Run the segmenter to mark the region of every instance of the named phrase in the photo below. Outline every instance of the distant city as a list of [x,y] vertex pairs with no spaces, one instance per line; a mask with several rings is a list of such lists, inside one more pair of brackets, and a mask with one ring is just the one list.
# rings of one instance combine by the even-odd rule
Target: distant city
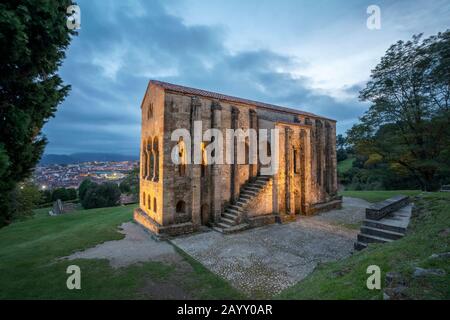
[[69,188],[77,188],[83,180],[88,178],[97,183],[110,182],[120,183],[127,175],[130,171],[139,166],[139,161],[135,160],[131,160],[129,161],[96,161],[68,164],[41,164],[36,167],[32,180],[42,190],[58,188],[62,187]]

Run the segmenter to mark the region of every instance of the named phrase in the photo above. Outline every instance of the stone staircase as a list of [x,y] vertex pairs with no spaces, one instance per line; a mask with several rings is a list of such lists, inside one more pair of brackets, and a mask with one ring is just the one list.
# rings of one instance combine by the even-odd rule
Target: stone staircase
[[240,231],[248,228],[249,226],[246,222],[242,220],[244,214],[247,206],[255,196],[257,196],[271,180],[271,176],[259,176],[253,180],[244,185],[240,190],[240,194],[238,200],[233,204],[228,205],[225,209],[221,216],[219,221],[215,224],[214,229],[222,233],[231,233]]
[[355,250],[361,250],[366,248],[369,243],[387,243],[401,238],[405,235],[411,216],[412,210],[412,206],[406,197],[397,197],[384,202],[373,205],[371,208],[366,209],[366,218],[363,222],[360,232],[357,237],[357,241],[354,245]]

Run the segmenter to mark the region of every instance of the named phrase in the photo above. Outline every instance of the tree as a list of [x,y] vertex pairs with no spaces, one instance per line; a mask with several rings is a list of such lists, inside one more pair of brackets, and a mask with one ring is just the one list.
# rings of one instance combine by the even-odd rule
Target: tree
[[11,193],[10,204],[12,220],[20,219],[31,216],[36,205],[40,203],[42,194],[40,192],[37,186],[29,183],[22,183],[15,188]]
[[371,158],[378,157],[383,161],[403,169],[416,179],[423,190],[432,191],[438,188],[440,175],[449,169],[450,127],[450,30],[423,40],[421,35],[414,35],[411,41],[404,42],[400,41],[389,48],[379,64],[372,70],[371,79],[360,93],[360,100],[371,102],[370,108],[360,119],[360,123],[354,126],[348,133],[348,140],[356,148],[357,152]]
[[347,142],[345,137],[341,134],[338,134],[336,138],[336,142],[337,160],[338,162],[347,159],[348,156],[346,148],[347,146]]
[[117,184],[111,183],[103,183],[105,184],[95,185],[91,186],[87,191],[82,201],[82,206],[86,209],[108,207],[110,207],[119,205],[121,192]]
[[83,180],[78,189],[78,196],[81,202],[84,198],[88,190],[92,187],[98,185],[89,179],[84,179],[86,180]]
[[32,0],[3,0],[0,4],[0,156],[0,227],[10,222],[12,217],[11,194],[19,182],[24,180],[31,175],[32,170],[41,157],[47,140],[41,133],[42,126],[55,114],[57,107],[68,94],[69,88],[56,73],[65,56],[65,51],[69,45],[71,37],[75,33],[67,28],[66,24],[67,16],[66,10],[73,2],[69,0],[45,0],[37,2]]
[[55,201],[59,199],[62,201],[66,201],[75,200],[77,197],[77,192],[75,189],[71,188],[58,188],[52,191],[52,201]]
[[124,180],[120,185],[120,188],[122,192],[127,194],[131,194],[137,197],[138,199],[139,193],[139,175],[140,175],[139,171],[139,167],[136,167],[128,173],[127,177]]

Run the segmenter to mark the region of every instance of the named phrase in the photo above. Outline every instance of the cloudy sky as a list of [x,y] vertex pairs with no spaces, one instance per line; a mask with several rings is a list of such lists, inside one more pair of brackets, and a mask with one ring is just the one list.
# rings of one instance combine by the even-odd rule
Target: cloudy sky
[[[46,153],[105,152],[138,154],[140,129],[140,104],[149,79],[155,79],[281,105],[308,111],[338,120],[338,133],[344,133],[369,106],[358,101],[358,92],[369,78],[370,72],[390,45],[399,40],[409,40],[413,34],[422,32],[427,36],[450,28],[450,0],[391,0],[385,1],[345,0],[94,0],[77,0],[81,10],[81,31],[73,40],[60,73],[65,81],[73,86],[71,94],[59,108],[56,116],[43,129],[49,141]],[[381,30],[369,30],[366,26],[368,5],[377,4],[381,10]]]

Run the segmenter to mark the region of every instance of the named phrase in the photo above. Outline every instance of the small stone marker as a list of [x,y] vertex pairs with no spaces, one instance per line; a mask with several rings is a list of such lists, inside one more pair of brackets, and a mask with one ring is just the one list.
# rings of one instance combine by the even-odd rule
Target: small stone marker
[[59,199],[54,202],[52,211],[49,212],[49,214],[53,216],[60,215],[64,213],[64,207],[62,201]]

